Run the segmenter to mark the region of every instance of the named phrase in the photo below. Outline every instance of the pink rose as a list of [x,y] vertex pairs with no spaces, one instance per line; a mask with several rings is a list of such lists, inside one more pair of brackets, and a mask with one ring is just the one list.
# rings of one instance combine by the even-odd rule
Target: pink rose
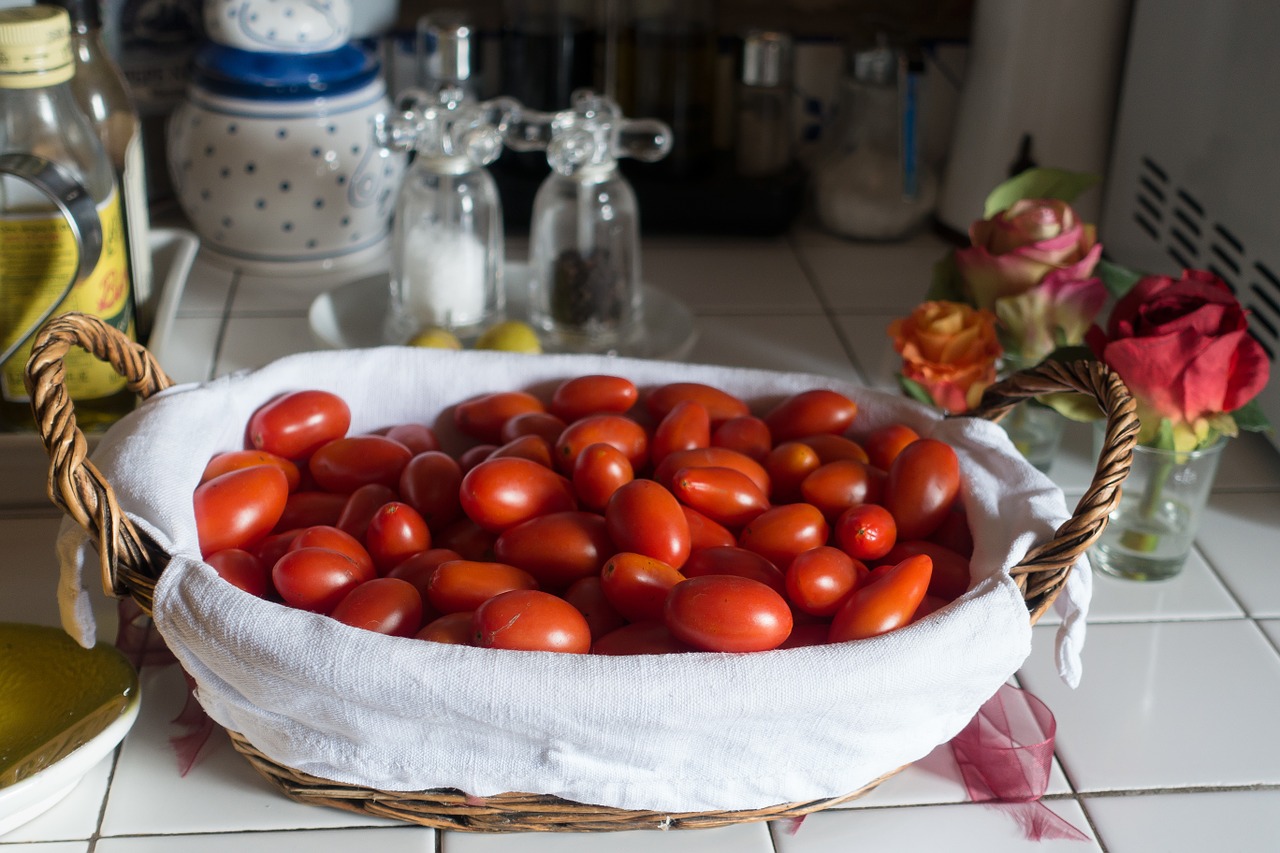
[[995,312],[1002,324],[1001,336],[1007,351],[1030,363],[1038,362],[1059,346],[1081,344],[1087,331],[1094,322],[1109,296],[1100,278],[1074,279],[1067,272],[1054,270],[1037,286],[1020,294],[999,298],[995,303]]
[[1193,424],[1200,419],[1231,412],[1253,399],[1267,384],[1270,365],[1264,350],[1248,333],[1246,314],[1227,285],[1218,277],[1200,270],[1184,270],[1181,280],[1165,276],[1145,276],[1114,306],[1105,331],[1094,325],[1085,340],[1097,356],[1116,371],[1143,407],[1172,422]]
[[980,308],[991,309],[997,299],[1022,293],[1037,285],[1051,272],[1059,271],[1072,280],[1088,279],[1101,255],[1102,248],[1096,239],[1096,227],[1081,221],[1072,207],[1065,202],[1051,199],[1022,199],[990,219],[974,221],[970,230],[971,247],[955,250],[955,262],[970,299]]

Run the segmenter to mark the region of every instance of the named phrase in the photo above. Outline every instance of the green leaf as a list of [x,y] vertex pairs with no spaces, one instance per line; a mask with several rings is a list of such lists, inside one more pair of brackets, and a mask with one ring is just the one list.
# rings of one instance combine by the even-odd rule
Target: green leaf
[[969,302],[964,290],[964,284],[952,252],[948,252],[944,257],[934,264],[931,284],[926,296],[926,300],[933,301]]
[[1236,409],[1231,413],[1239,429],[1257,432],[1268,432],[1272,430],[1272,426],[1256,400],[1251,401]]
[[999,184],[988,196],[984,205],[984,218],[989,219],[1023,199],[1056,199],[1069,203],[1073,202],[1082,192],[1100,182],[1100,176],[1051,168],[1031,168]]
[[1100,278],[1111,296],[1117,299],[1122,297],[1129,292],[1137,281],[1143,277],[1142,273],[1130,269],[1105,259],[1100,259],[1094,270],[1094,274]]
[[1086,394],[1075,392],[1060,392],[1041,396],[1034,399],[1039,402],[1053,409],[1063,416],[1071,420],[1079,422],[1091,422],[1103,418],[1103,413],[1094,398]]
[[919,383],[904,376],[898,375],[899,382],[905,394],[910,398],[930,406],[936,405],[931,395],[925,387]]

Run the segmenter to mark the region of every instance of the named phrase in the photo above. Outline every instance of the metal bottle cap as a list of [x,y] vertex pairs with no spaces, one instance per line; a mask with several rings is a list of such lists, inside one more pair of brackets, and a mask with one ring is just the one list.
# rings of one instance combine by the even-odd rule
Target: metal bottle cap
[[453,11],[442,11],[422,16],[417,23],[419,49],[421,53],[421,65],[424,81],[441,82],[465,82],[472,77],[474,30],[462,13]]
[[792,37],[785,33],[768,30],[751,30],[744,37],[741,80],[745,85],[767,87],[784,85],[789,82],[791,74]]
[[64,9],[41,5],[0,9],[0,88],[33,88],[47,86],[71,79],[74,74],[74,57],[70,43],[70,23],[68,14]]

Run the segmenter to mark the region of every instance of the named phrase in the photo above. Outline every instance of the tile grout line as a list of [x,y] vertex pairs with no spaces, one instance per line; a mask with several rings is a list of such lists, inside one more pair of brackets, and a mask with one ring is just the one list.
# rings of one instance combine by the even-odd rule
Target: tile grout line
[[820,286],[811,264],[799,246],[794,232],[790,230],[786,236],[787,244],[822,310],[822,314],[832,329],[846,357],[861,381],[869,387],[872,385],[870,374],[861,363],[843,330],[836,321],[836,312]]

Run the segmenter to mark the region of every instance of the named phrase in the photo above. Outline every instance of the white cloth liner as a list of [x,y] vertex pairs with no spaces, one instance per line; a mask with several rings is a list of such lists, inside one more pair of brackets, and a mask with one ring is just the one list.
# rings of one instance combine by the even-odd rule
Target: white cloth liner
[[[997,425],[969,418],[947,420],[910,401],[820,376],[614,358],[385,348],[297,354],[255,371],[173,388],[153,397],[105,434],[94,457],[128,514],[173,557],[156,587],[154,619],[167,644],[196,681],[199,700],[216,723],[240,733],[274,761],[338,782],[396,791],[451,787],[481,797],[512,791],[547,794],[616,808],[693,811],[753,808],[845,794],[923,755],[958,732],[1029,655],[1031,634],[1025,603],[1006,571],[1069,516],[1059,488],[1023,460]],[[961,454],[965,503],[975,535],[974,588],[952,606],[905,629],[871,640],[766,653],[616,657],[492,651],[377,635],[245,594],[223,581],[200,559],[190,497],[207,460],[216,452],[242,446],[244,427],[254,408],[281,391],[321,387],[342,395],[353,408],[352,434],[411,420],[434,425],[447,449],[462,446],[448,418],[447,406],[479,392],[520,388],[546,392],[563,378],[591,373],[626,375],[643,388],[677,380],[716,384],[750,401],[758,412],[788,393],[822,386],[842,391],[860,403],[855,432],[897,419],[954,445]],[[83,606],[84,534],[68,520],[59,547],[64,569],[59,591],[65,628],[83,643],[93,642],[92,611]],[[1058,603],[1064,616],[1058,639],[1059,672],[1072,686],[1078,679],[1090,583],[1088,568],[1082,559]]]

